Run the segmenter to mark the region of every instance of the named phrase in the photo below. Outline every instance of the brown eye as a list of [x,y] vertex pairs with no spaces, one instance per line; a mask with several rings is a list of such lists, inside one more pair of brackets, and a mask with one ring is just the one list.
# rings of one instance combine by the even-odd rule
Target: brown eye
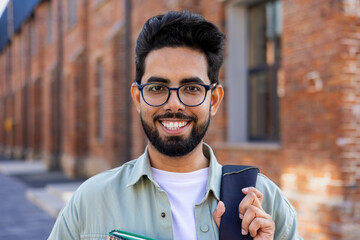
[[187,85],[185,86],[184,87],[184,91],[194,93],[201,92],[201,86],[195,85]]
[[166,91],[167,90],[164,86],[156,84],[151,84],[147,86],[146,86],[145,90],[149,93],[153,94],[154,93],[161,93]]

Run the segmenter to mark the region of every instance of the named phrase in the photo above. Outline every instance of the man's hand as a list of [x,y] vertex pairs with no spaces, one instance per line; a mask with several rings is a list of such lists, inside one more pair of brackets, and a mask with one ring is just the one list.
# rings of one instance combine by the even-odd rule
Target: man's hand
[[[242,234],[245,235],[249,233],[256,240],[272,240],[274,236],[275,229],[275,225],[272,219],[272,217],[263,210],[261,205],[263,198],[263,194],[254,187],[250,187],[242,189],[242,192],[246,195],[239,205],[239,216],[242,220]],[[216,209],[213,214],[213,217],[218,227],[220,226],[220,222],[221,218],[225,211],[225,207],[224,203],[220,201]]]

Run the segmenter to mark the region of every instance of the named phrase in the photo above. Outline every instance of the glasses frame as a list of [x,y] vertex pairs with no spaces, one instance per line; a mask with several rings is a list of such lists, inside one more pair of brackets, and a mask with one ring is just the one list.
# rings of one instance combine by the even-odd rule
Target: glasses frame
[[[180,86],[176,88],[171,88],[163,84],[159,83],[152,83],[140,84],[135,81],[135,83],[141,93],[143,99],[146,104],[153,107],[159,107],[167,103],[170,97],[171,91],[175,91],[177,92],[177,96],[180,102],[184,105],[188,107],[195,107],[201,105],[205,100],[207,96],[207,92],[210,90],[212,91],[216,88],[218,84],[217,82],[209,85],[204,84],[195,82],[196,83],[187,83]],[[179,95],[179,89],[185,86],[190,85],[194,85],[192,84],[196,84],[204,87],[205,89],[205,94],[203,99],[199,104],[193,105],[189,105],[184,103],[181,99]],[[146,101],[143,94],[143,88],[147,86],[152,84],[155,84],[160,85],[168,89],[168,95],[166,99],[162,104],[156,105],[151,104]]]

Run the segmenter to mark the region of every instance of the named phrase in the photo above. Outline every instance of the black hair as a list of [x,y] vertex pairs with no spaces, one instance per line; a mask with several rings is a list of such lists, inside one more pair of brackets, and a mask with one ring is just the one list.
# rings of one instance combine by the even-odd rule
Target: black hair
[[136,71],[135,80],[140,83],[145,70],[145,59],[149,52],[153,50],[160,49],[164,47],[188,47],[192,49],[197,50],[205,54],[207,61],[207,73],[211,83],[217,83],[220,68],[223,61],[223,50],[225,35],[213,24],[207,21],[200,15],[189,13],[188,11],[180,12],[170,11],[163,15],[159,15],[151,18],[145,23],[139,36],[136,43],[135,53],[136,59]]

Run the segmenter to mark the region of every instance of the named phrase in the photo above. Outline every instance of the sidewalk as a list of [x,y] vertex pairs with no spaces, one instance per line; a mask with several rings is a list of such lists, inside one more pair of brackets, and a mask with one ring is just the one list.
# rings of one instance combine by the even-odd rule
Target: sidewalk
[[0,239],[4,239],[21,240],[19,239],[36,240],[47,239],[50,232],[55,221],[56,220],[26,199],[25,194],[26,188],[25,184],[11,176],[8,176],[1,173],[0,174]]
[[[46,192],[46,187],[52,184],[52,186],[62,186],[72,182],[64,177],[60,172],[47,172],[44,166],[39,162],[35,162],[31,163],[12,160],[7,159],[0,156],[0,239],[23,240],[21,239],[34,240],[38,240],[47,239],[54,224],[56,213],[51,216],[48,211],[46,212],[30,201],[28,200],[33,192]],[[51,203],[56,200],[51,200],[45,199],[45,202]],[[36,199],[38,202],[43,200]],[[61,205],[57,211],[64,205]]]

